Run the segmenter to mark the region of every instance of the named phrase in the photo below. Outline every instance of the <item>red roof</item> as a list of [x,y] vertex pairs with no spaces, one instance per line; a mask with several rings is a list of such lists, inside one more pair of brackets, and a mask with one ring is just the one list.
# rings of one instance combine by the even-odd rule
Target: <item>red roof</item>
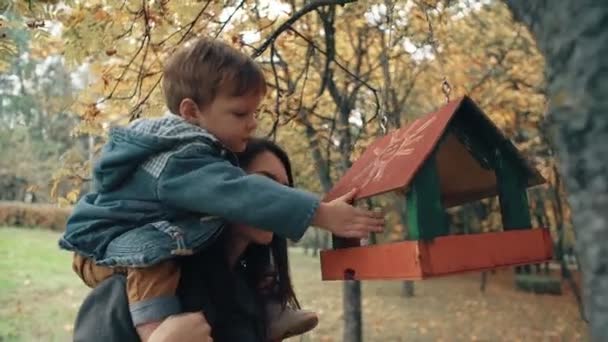
[[[420,117],[406,126],[391,132],[375,141],[369,146],[360,157],[335,185],[331,191],[324,197],[326,201],[334,199],[346,193],[355,187],[359,189],[356,199],[369,197],[406,187],[432,151],[445,131],[451,119],[459,110],[463,101],[472,104],[480,116],[491,125],[487,126],[508,141],[496,127],[474,104],[469,98],[465,97],[450,102],[438,110]],[[539,174],[534,170],[530,170],[535,176]]]

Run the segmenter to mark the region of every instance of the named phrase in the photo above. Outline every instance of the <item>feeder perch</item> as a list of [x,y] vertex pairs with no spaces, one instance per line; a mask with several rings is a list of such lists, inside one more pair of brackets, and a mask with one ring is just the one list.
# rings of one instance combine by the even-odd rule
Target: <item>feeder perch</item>
[[[355,201],[393,191],[402,191],[406,197],[408,224],[408,240],[360,247],[360,240],[333,237],[333,249],[321,251],[322,280],[369,279],[397,279],[416,280],[445,275],[486,270],[502,267],[544,262],[552,259],[552,241],[548,230],[543,228],[532,229],[526,189],[544,183],[544,179],[521,155],[517,149],[470,98],[464,97],[449,103],[438,111],[428,114],[372,143],[326,196],[324,200],[329,201],[344,194],[354,187],[359,189]],[[444,209],[498,195],[504,231],[459,235],[450,235]]]

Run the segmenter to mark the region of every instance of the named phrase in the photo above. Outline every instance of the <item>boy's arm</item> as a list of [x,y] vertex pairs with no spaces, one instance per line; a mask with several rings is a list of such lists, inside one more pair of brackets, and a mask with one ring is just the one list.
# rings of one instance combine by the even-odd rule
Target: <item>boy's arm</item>
[[205,154],[191,150],[171,156],[159,180],[158,196],[168,206],[214,216],[220,216],[229,221],[245,224],[258,228],[268,230],[293,240],[299,240],[310,225],[321,200],[314,194],[284,186],[264,176],[246,174],[243,170],[224,159],[209,153]]

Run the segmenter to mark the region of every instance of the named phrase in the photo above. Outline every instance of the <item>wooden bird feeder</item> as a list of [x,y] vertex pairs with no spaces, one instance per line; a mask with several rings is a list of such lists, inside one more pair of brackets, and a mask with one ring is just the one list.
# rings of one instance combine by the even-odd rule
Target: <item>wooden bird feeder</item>
[[[552,242],[547,228],[532,229],[526,188],[544,183],[542,176],[526,162],[515,147],[470,98],[464,97],[449,103],[438,111],[421,117],[407,126],[392,132],[372,143],[323,200],[328,201],[344,194],[354,187],[359,189],[357,200],[401,189],[405,193],[408,218],[408,240],[360,247],[360,240],[334,238],[333,249],[321,251],[322,280],[406,279],[415,280],[438,276],[549,261],[552,257]],[[445,209],[496,195],[499,199],[504,231],[461,235],[450,235]]]

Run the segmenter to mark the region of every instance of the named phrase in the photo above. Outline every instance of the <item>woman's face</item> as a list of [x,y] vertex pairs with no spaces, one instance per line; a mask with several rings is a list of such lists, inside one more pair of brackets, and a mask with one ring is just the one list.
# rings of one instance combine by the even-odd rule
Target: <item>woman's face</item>
[[[288,176],[286,170],[279,158],[277,158],[272,152],[266,151],[261,153],[256,157],[254,159],[246,170],[247,173],[254,174],[258,174],[272,179],[284,185],[289,185]],[[243,225],[235,224],[234,226],[235,232],[252,243],[267,245],[272,241],[273,236],[272,232]]]

